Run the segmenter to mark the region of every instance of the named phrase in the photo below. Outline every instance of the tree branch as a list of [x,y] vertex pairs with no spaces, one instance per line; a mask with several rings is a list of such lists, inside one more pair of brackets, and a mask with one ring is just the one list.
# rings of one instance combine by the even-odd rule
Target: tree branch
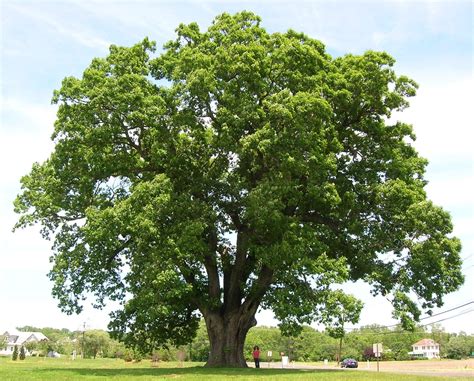
[[217,234],[213,228],[209,233],[208,238],[209,253],[204,256],[204,263],[208,277],[208,282],[209,294],[210,298],[215,299],[220,299],[220,286],[219,277],[216,259],[215,254],[217,251],[218,241]]
[[316,213],[317,212],[312,212],[310,213],[309,213],[298,216],[302,222],[308,222],[320,224],[327,226],[336,233],[339,229],[339,225],[336,221],[329,218]]
[[225,286],[224,301],[224,307],[226,311],[230,311],[240,306],[242,294],[242,276],[245,268],[247,249],[247,235],[245,231],[239,231],[237,234],[236,257],[233,265],[228,273],[224,273],[225,278],[224,281]]
[[241,307],[243,311],[250,311],[255,314],[265,294],[268,290],[273,281],[274,270],[267,266],[268,265],[263,265],[259,275],[247,297]]
[[127,248],[128,244],[132,242],[133,240],[131,237],[127,240],[122,242],[122,245],[112,252],[109,256],[107,260],[106,267],[107,269],[111,269],[111,265],[113,261],[123,250]]

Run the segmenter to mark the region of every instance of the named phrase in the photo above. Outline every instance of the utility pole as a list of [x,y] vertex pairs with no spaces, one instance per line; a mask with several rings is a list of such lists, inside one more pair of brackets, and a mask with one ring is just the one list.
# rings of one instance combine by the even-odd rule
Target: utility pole
[[376,343],[374,344],[373,345],[373,351],[377,361],[377,372],[379,372],[379,363],[381,355],[383,351],[383,348],[382,343]]
[[339,345],[338,360],[338,365],[342,360],[342,350],[343,336],[340,337]]
[[340,322],[341,324],[341,328],[339,344],[339,351],[337,357],[337,365],[339,365],[342,360],[342,347],[343,339],[345,335],[345,331],[344,327],[345,317],[344,311],[342,311],[341,314],[341,318]]
[[379,343],[375,344],[377,345],[376,349],[377,347],[377,372],[379,372],[379,359],[380,355],[379,348]]

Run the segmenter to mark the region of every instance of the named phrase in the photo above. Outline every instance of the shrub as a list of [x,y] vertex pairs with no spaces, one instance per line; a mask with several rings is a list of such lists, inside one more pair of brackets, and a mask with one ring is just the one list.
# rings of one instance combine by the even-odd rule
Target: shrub
[[14,350],[12,356],[12,360],[15,361],[18,359],[18,347],[16,346],[15,345]]
[[25,360],[26,356],[26,354],[24,346],[21,346],[21,347],[19,355],[19,359],[21,360]]
[[123,357],[124,361],[127,362],[131,362],[133,359],[133,352],[129,349],[128,349],[124,352]]
[[134,362],[139,363],[137,362],[141,362],[143,358],[142,354],[137,351],[134,351],[133,354],[133,358]]

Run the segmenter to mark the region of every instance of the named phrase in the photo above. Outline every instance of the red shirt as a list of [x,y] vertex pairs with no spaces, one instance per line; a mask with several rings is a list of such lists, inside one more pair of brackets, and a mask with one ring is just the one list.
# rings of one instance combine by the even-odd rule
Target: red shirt
[[254,359],[258,359],[260,355],[260,351],[258,350],[254,350],[253,353],[253,357]]

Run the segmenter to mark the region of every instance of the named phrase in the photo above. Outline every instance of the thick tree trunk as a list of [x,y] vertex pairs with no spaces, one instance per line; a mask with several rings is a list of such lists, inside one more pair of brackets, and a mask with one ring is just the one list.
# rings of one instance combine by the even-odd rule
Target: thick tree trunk
[[250,328],[256,325],[254,314],[242,313],[239,309],[237,311],[223,315],[216,313],[210,313],[204,316],[207,327],[208,334],[210,342],[210,352],[206,367],[248,367],[244,355],[244,345],[246,336]]

